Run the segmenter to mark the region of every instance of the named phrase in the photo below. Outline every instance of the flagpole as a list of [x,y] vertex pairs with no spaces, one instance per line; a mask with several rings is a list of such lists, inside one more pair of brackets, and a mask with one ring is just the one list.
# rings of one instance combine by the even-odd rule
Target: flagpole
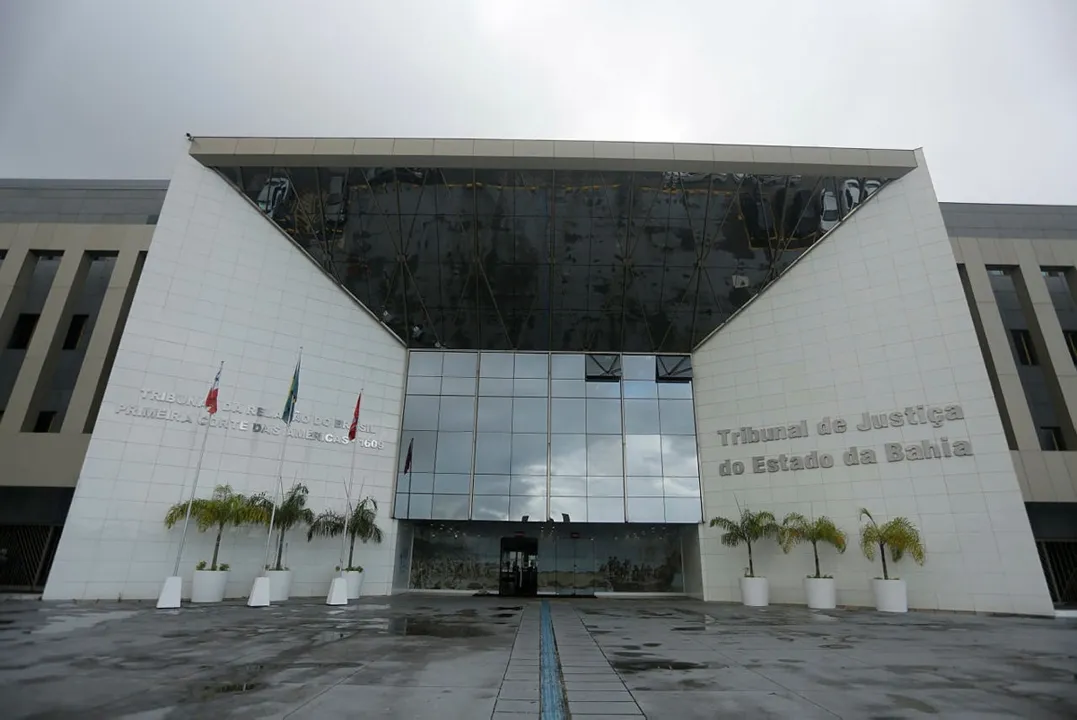
[[[288,440],[290,436],[290,424],[295,412],[295,406],[298,400],[296,387],[302,356],[302,347],[300,347],[297,361],[293,375],[292,383],[289,387],[289,394],[285,409],[288,417],[284,419],[282,412],[282,419],[285,423],[284,428],[285,436],[282,443],[280,455],[278,462],[278,482],[281,490],[283,490],[282,474]],[[275,501],[272,506],[263,564],[263,574],[268,571],[270,550],[277,504]],[[293,398],[293,388],[296,392]],[[273,495],[276,496],[276,488]]]
[[[188,532],[193,503],[198,484],[210,429],[210,422],[213,413],[208,412],[209,408],[207,404],[207,419],[206,428],[201,446],[199,458],[197,462],[191,490],[186,509],[181,539],[174,566],[173,576],[178,576],[185,543]],[[223,369],[223,360],[220,364],[217,376],[218,380]]]

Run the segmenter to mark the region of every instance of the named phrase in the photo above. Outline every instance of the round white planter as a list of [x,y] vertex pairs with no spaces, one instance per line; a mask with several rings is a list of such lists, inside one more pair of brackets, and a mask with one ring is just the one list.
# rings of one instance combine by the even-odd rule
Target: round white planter
[[904,613],[908,611],[906,584],[904,580],[891,580],[873,579],[873,587],[876,609],[883,612]]
[[282,570],[278,571],[270,570],[265,573],[269,577],[270,583],[270,602],[281,602],[289,599],[292,580],[292,572],[289,570]]
[[822,578],[806,577],[804,583],[807,602],[808,607],[812,609],[834,609],[836,605],[836,592],[834,578]]
[[224,599],[226,583],[229,575],[228,571],[195,570],[193,573],[191,603],[209,603],[220,602]]
[[740,584],[743,605],[754,607],[766,607],[769,603],[769,588],[767,579],[764,577],[741,577]]
[[363,582],[363,572],[357,571],[346,571],[342,573],[347,582],[347,596],[349,600],[359,599]]

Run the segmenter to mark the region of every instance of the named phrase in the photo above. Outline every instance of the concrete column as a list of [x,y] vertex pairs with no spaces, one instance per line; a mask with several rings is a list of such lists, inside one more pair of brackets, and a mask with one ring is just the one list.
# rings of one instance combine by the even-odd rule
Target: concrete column
[[58,334],[65,318],[69,318],[71,299],[82,285],[88,266],[86,255],[82,250],[71,250],[64,253],[44,306],[0,425],[0,429],[9,432],[26,431],[32,427],[35,418],[26,418],[38,394],[38,385],[42,377],[51,377],[51,371],[59,345]]
[[975,311],[980,323],[990,360],[994,367],[1000,403],[1010,424],[1017,450],[1040,450],[1040,442],[1009,342],[1008,333],[1003,324],[985,264],[979,256],[971,257],[972,253],[965,252],[965,266]]
[[1014,274],[1014,280],[1022,310],[1029,325],[1029,331],[1052,398],[1052,403],[1068,448],[1077,450],[1077,372],[1060,324],[1056,310],[1038,261],[1030,244],[1024,243],[1018,248],[1019,271]]
[[118,326],[122,319],[130,296],[134,292],[135,276],[139,263],[140,249],[134,248],[119,252],[107,288],[94,324],[77,380],[64,416],[61,432],[65,435],[84,433],[89,414],[94,410],[94,402],[98,389],[107,383],[106,366],[116,333],[123,331]]

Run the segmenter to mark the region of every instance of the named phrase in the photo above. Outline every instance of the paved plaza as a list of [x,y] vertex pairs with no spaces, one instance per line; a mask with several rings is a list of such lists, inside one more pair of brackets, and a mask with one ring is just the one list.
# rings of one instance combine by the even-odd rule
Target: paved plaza
[[257,610],[238,603],[160,611],[138,603],[80,604],[0,600],[0,716],[7,718],[94,718],[152,720],[183,718],[352,718],[460,720],[550,718],[797,718],[1025,718],[1071,720],[1077,716],[1077,625],[1074,621],[925,613],[886,617],[869,611],[814,612],[790,606],[753,609],[683,600],[511,600],[493,597],[408,595],[365,600],[340,609],[305,600]]

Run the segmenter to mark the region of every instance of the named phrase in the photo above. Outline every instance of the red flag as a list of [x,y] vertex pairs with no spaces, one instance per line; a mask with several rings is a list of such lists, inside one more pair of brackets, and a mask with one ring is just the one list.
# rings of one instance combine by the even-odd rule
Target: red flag
[[362,396],[362,392],[360,392],[356,404],[352,422],[349,428],[348,437],[349,441],[353,441],[355,440],[358,428],[360,408]]
[[218,409],[218,396],[220,376],[223,369],[223,362],[222,362],[211,387],[207,395],[204,405],[210,415],[217,413]]
[[408,474],[411,470],[413,457],[413,446],[414,440],[413,437],[409,443],[408,450],[406,456],[403,470],[404,474]]

